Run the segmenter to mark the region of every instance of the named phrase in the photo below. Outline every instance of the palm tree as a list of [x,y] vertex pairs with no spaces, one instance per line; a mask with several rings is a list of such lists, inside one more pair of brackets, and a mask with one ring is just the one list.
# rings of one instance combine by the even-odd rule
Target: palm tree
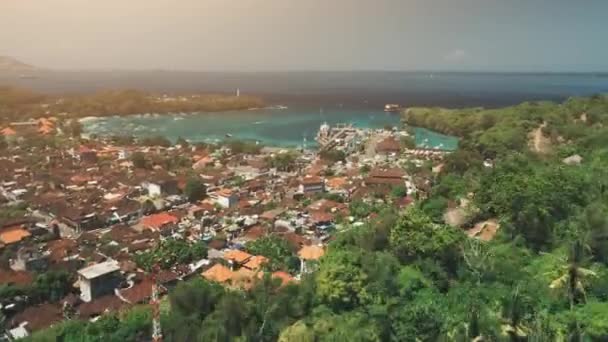
[[[560,273],[558,277],[550,283],[550,289],[561,289],[566,291],[568,299],[571,312],[577,304],[586,302],[586,295],[585,286],[588,278],[598,276],[595,272],[589,269],[583,268],[582,265],[586,260],[585,252],[590,248],[580,240],[576,240],[571,247],[568,257],[564,260],[564,264],[560,269]],[[570,338],[571,341],[583,341],[583,336],[579,321],[575,320]]]
[[511,341],[518,341],[527,340],[529,329],[528,327],[522,324],[522,319],[525,314],[525,309],[523,305],[521,296],[519,293],[519,284],[512,293],[506,300],[504,303],[504,307],[507,323],[502,325],[502,330],[504,334],[508,335]]
[[568,297],[570,308],[572,310],[576,304],[582,303],[586,302],[586,292],[585,290],[586,280],[591,277],[597,277],[597,275],[594,271],[582,267],[582,265],[586,259],[585,257],[585,253],[588,248],[579,239],[572,244],[568,258],[564,260],[565,264],[561,267],[559,276],[550,283],[550,288],[555,289],[565,289]]

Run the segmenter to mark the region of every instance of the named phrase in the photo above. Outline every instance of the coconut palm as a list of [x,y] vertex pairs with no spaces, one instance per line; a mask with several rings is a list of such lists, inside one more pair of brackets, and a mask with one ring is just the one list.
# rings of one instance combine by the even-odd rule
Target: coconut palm
[[[559,276],[550,283],[550,289],[565,290],[568,298],[570,310],[574,310],[575,306],[580,303],[585,303],[587,298],[585,288],[588,278],[597,277],[595,272],[582,266],[586,260],[586,251],[590,248],[580,240],[576,240],[571,247],[570,252],[567,258],[563,258],[563,264],[560,268]],[[572,341],[582,341],[583,337],[579,321],[575,320],[573,323],[569,339]]]
[[594,271],[582,267],[582,265],[586,259],[585,257],[585,253],[588,248],[580,240],[573,243],[568,256],[564,261],[564,265],[560,268],[559,276],[550,283],[550,288],[566,290],[571,310],[575,305],[586,301],[586,294],[585,287],[588,278],[597,277],[597,275]]

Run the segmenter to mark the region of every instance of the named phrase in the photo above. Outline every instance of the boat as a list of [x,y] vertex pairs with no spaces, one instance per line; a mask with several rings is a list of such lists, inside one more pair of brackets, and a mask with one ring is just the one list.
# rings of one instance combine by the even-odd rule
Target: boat
[[20,74],[19,77],[21,79],[38,79],[38,76],[34,75],[26,74]]
[[225,136],[228,138],[232,138],[234,136],[232,134],[228,133],[227,132]]
[[386,104],[384,110],[386,112],[397,112],[401,110],[401,106],[397,104]]

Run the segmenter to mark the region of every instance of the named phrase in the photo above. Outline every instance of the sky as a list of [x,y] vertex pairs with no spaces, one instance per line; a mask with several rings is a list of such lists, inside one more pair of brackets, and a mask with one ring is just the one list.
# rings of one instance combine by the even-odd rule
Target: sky
[[473,71],[608,71],[608,0],[285,0],[0,0],[0,53],[40,67],[60,69],[150,69],[220,71],[350,70],[440,70]]

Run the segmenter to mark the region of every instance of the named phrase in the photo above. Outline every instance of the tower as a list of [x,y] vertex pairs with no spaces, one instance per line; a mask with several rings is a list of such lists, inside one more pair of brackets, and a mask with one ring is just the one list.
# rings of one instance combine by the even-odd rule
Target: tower
[[152,272],[152,293],[150,303],[152,307],[152,320],[153,318],[152,327],[152,342],[162,342],[163,337],[162,332],[160,321],[160,306],[158,284],[157,279],[157,275],[160,269],[158,265],[154,265]]

